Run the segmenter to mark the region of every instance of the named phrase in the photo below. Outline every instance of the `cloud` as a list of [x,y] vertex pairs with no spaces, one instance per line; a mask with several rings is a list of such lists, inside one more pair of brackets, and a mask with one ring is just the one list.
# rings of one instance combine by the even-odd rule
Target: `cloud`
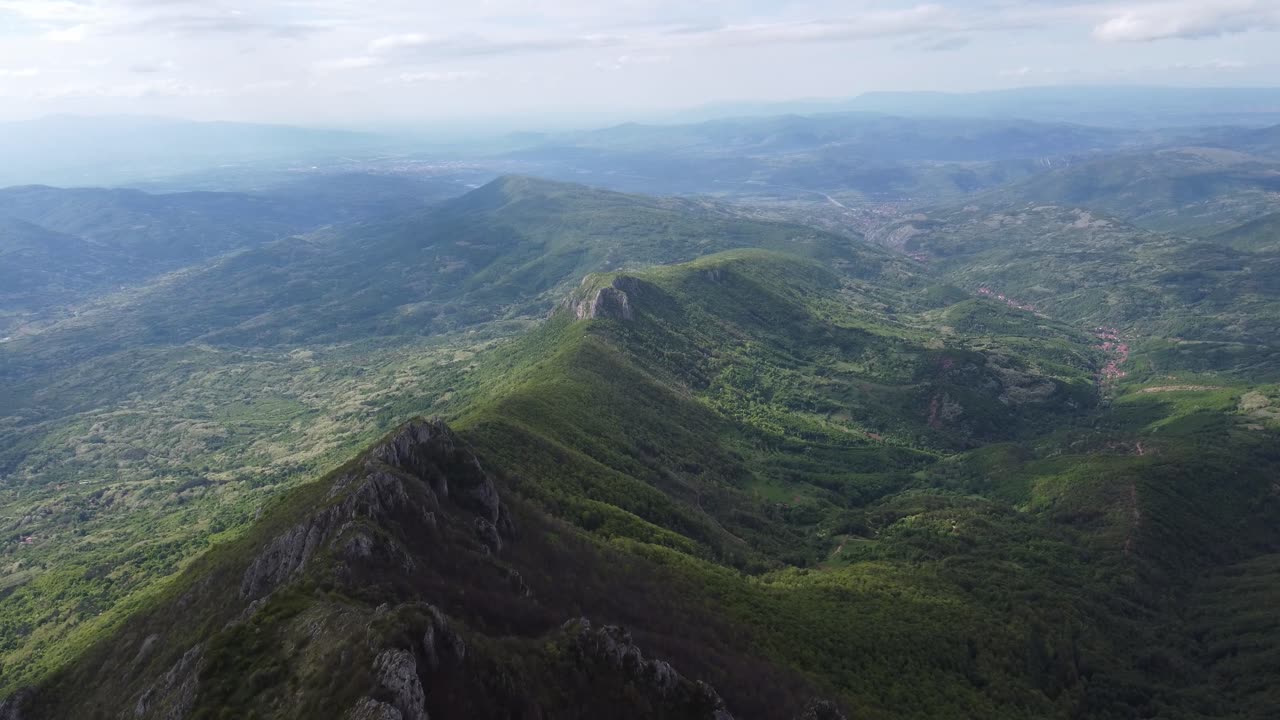
[[428,44],[432,41],[432,37],[419,33],[403,33],[377,38],[371,42],[368,49],[370,53],[379,54],[391,53],[401,49],[421,47]]
[[1119,77],[1141,75],[1149,75],[1153,73],[1226,72],[1247,70],[1256,67],[1249,63],[1233,60],[1213,59],[1208,61],[1179,62],[1157,65],[1116,66],[1099,68],[1043,67],[1024,66],[1000,71],[999,76],[1010,78],[1083,76],[1108,77]]
[[96,21],[102,18],[104,11],[95,3],[72,2],[68,0],[0,0],[0,15],[9,14],[27,21],[45,23],[53,22],[77,24]]
[[315,64],[315,69],[321,72],[327,72],[363,69],[378,66],[385,62],[380,58],[366,55],[353,56],[321,61]]
[[135,74],[155,74],[175,72],[180,69],[179,65],[175,62],[171,60],[164,60],[160,61],[144,61],[135,63],[129,66],[128,71]]
[[41,74],[39,68],[29,67],[22,68],[0,68],[0,78],[28,78],[35,77]]
[[417,71],[400,73],[394,80],[405,84],[428,83],[450,83],[487,78],[487,73],[472,71]]
[[57,100],[91,98],[153,99],[187,97],[209,97],[225,95],[223,90],[196,87],[170,79],[159,81],[108,85],[73,85],[43,88],[32,94],[34,98],[42,100]]
[[972,42],[970,38],[963,36],[952,36],[938,39],[932,39],[917,45],[918,49],[930,52],[948,52],[962,49],[969,46]]
[[525,33],[501,35],[459,34],[444,36],[415,33],[406,33],[386,36],[373,40],[368,47],[369,54],[377,56],[411,58],[486,56],[528,53],[541,53],[580,49],[609,47],[622,45],[627,39],[622,36],[599,34],[539,34]]
[[90,26],[87,24],[79,24],[65,28],[48,31],[42,37],[49,42],[60,43],[73,44],[82,42],[90,33]]
[[283,38],[300,38],[326,29],[329,24],[321,20],[305,21],[274,20],[264,17],[255,17],[239,10],[174,14],[164,13],[134,19],[120,24],[116,29],[120,31],[148,33],[163,32],[197,36],[263,34]]
[[[445,35],[416,32],[396,33],[379,37],[368,43],[364,53],[369,56],[394,60],[422,61],[437,58],[531,54],[593,49],[624,48],[639,50],[621,57],[658,57],[682,48],[751,46],[794,43],[837,43],[863,39],[946,33],[980,28],[986,20],[965,15],[936,4],[921,4],[897,10],[868,10],[834,20],[783,21],[733,24],[713,23],[673,24],[648,26],[632,32],[557,32],[553,30],[512,32],[460,33]],[[928,44],[930,49],[956,49],[968,43],[967,38],[947,37]],[[597,64],[612,67],[629,64],[623,61]]]
[[609,70],[620,70],[629,66],[642,66],[664,64],[671,61],[671,55],[622,55],[610,61],[604,61],[596,63],[597,68]]
[[1211,37],[1257,30],[1280,30],[1280,3],[1275,0],[1180,0],[1176,2],[1166,2],[1114,8],[1109,11],[1109,17],[1094,28],[1093,34],[1096,39],[1112,42],[1148,42],[1173,38],[1188,39]]

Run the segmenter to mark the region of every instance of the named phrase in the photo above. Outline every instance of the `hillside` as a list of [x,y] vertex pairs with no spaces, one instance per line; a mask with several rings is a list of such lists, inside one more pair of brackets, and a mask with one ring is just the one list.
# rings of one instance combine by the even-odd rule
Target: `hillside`
[[1273,211],[1275,193],[1280,187],[1279,165],[1274,157],[1252,154],[1260,148],[1244,142],[1238,146],[1250,152],[1218,147],[1181,146],[1137,153],[1111,155],[1061,168],[996,192],[1003,196],[1029,202],[1061,204],[1081,207],[1118,216],[1150,230],[1202,236],[1225,230],[1242,220]]
[[1199,241],[1145,231],[1114,217],[1069,206],[1001,202],[937,210],[883,226],[873,235],[877,241],[912,254],[918,261],[960,287],[1000,295],[1011,305],[1028,307],[1085,327],[1114,327],[1127,337],[1155,342],[1164,358],[1158,369],[1240,371],[1249,377],[1276,378],[1280,365],[1275,345],[1278,289],[1272,279],[1279,256],[1274,250],[1240,251],[1213,240]]
[[[1257,665],[1222,666],[1223,648],[1248,642],[1234,617],[1213,615],[1210,600],[1229,590],[1238,563],[1268,563],[1276,549],[1274,388],[1155,386],[1124,381],[1096,408],[1092,376],[1105,359],[1088,334],[992,300],[920,293],[890,277],[848,278],[801,259],[752,251],[710,256],[685,265],[591,276],[537,330],[494,350],[456,384],[450,425],[416,422],[394,432],[324,479],[289,493],[242,535],[219,544],[20,702],[31,718],[129,711],[140,717],[348,713],[348,717],[540,716],[723,717],[851,717],[1228,717],[1266,706]],[[959,311],[977,322],[967,328],[950,324]]]
[[1212,236],[1210,240],[1227,245],[1237,250],[1252,251],[1272,251],[1280,247],[1280,211],[1260,217]]
[[334,224],[410,212],[458,191],[441,185],[405,179],[327,175],[256,193],[202,192],[155,194],[135,190],[25,186],[0,189],[0,250],[6,262],[3,270],[10,278],[0,299],[0,336],[29,334],[45,323],[74,315],[82,304],[126,287],[137,286],[162,274],[209,261],[232,252],[256,247],[280,238]]

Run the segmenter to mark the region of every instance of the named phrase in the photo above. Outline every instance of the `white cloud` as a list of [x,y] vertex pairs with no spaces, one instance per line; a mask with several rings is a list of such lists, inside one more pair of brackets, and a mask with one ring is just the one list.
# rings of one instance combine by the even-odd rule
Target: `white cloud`
[[[968,90],[1052,82],[1124,82],[1275,84],[1275,46],[1280,37],[1280,0],[709,0],[549,0],[533,8],[527,0],[484,0],[456,3],[430,0],[0,0],[0,69],[3,116],[39,116],[65,96],[79,99],[62,105],[76,112],[132,112],[137,97],[168,97],[174,113],[203,117],[316,121],[474,113],[526,115],[534,109],[568,115],[582,109],[665,109],[706,103],[815,97],[846,97],[874,89]],[[405,84],[449,84],[450,103],[419,102],[402,91]],[[26,98],[35,84],[47,88],[44,100]],[[1192,43],[1148,42],[1165,38],[1198,38]],[[40,81],[22,80],[36,67]]]
[[45,23],[49,22],[80,23],[92,22],[102,18],[105,12],[98,3],[82,2],[74,2],[67,0],[0,0],[0,15],[9,14],[28,21]]
[[95,85],[85,84],[43,88],[32,94],[34,98],[45,100],[54,100],[96,98],[122,98],[126,99],[198,97],[212,97],[226,94],[223,90],[208,88],[199,88],[170,79],[154,82],[146,82],[109,85]]
[[1135,65],[1086,68],[1076,67],[1039,67],[1025,66],[1003,70],[999,72],[1000,77],[1017,78],[1025,78],[1036,77],[1049,78],[1071,76],[1078,78],[1085,77],[1125,77],[1175,73],[1181,75],[1188,73],[1203,73],[1244,71],[1255,67],[1253,64],[1234,60],[1212,59],[1205,61],[1182,61],[1156,65]]
[[665,64],[671,61],[671,55],[621,55],[614,59],[607,61],[603,61],[596,63],[596,67],[609,70],[621,70],[630,66],[641,66]]
[[433,38],[420,33],[403,33],[376,38],[369,45],[369,52],[375,54],[392,52],[406,48],[420,47],[431,42]]
[[1180,0],[1175,2],[1165,2],[1131,6],[1122,6],[1107,10],[1109,17],[1094,28],[1093,35],[1100,40],[1115,42],[1147,42],[1172,38],[1193,39],[1258,30],[1280,30],[1280,3],[1275,0]]
[[354,70],[374,67],[384,63],[381,58],[365,55],[363,56],[353,56],[321,61],[315,64],[315,68],[319,71],[324,72]]
[[72,26],[56,30],[51,30],[45,33],[42,37],[49,42],[73,44],[82,42],[88,35],[91,27],[87,24],[78,24]]
[[180,70],[180,66],[172,60],[161,60],[159,61],[147,60],[134,63],[128,68],[131,73],[138,74],[150,74],[171,73]]
[[450,83],[481,79],[488,76],[484,73],[473,71],[417,71],[400,73],[395,79],[399,82],[407,84],[426,83]]
[[40,69],[32,67],[26,67],[24,68],[0,68],[0,78],[30,78],[40,75]]

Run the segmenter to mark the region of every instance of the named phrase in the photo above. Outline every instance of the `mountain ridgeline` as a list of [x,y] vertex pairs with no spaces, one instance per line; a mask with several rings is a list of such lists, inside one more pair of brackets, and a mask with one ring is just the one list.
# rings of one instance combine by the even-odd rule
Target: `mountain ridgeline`
[[[1267,220],[1201,240],[1160,234],[1093,210],[998,198],[896,219],[867,234],[750,219],[739,209],[703,200],[645,198],[522,177],[506,177],[434,206],[261,242],[87,305],[0,347],[7,414],[0,466],[25,520],[4,581],[0,718],[590,718],[1064,718],[1192,720],[1265,717],[1276,705],[1273,604],[1280,586],[1280,400]],[[144,442],[126,428],[166,422],[185,449],[124,454]],[[33,247],[76,238],[16,220],[10,235]],[[186,518],[152,541],[120,518]],[[278,477],[249,464],[282,458],[294,469]],[[308,456],[317,436],[343,427],[343,438]],[[57,475],[73,456],[98,475]],[[165,406],[150,385],[191,393]],[[242,440],[234,422],[264,435]],[[33,617],[55,630],[31,634]],[[301,387],[275,385],[301,372]]]

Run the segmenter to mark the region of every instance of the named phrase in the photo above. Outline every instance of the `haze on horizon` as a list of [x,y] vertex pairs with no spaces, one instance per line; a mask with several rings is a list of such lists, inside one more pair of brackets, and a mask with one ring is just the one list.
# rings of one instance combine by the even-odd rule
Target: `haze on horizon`
[[676,3],[669,0],[560,0],[537,4],[500,0],[465,3],[401,0],[264,0],[254,3],[219,0],[0,0],[0,121],[58,113],[163,115],[200,119],[352,126],[564,113],[651,113],[724,102],[846,97],[877,90],[970,91],[1034,85],[1126,84],[1239,87],[1272,84],[1280,67],[1274,49],[1280,37],[1280,0],[1193,0],[957,1],[837,0]]

